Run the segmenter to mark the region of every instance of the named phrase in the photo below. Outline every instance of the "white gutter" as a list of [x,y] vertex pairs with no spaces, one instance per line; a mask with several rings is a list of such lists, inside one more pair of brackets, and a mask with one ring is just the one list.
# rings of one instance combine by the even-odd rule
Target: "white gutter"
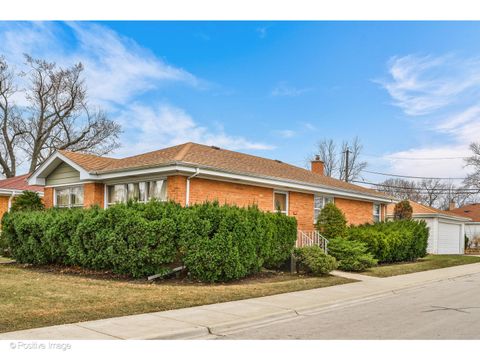
[[190,179],[200,174],[200,170],[197,166],[195,173],[187,178],[186,183],[186,201],[185,206],[187,206],[189,205],[190,195]]
[[[471,219],[465,217],[448,215],[447,214],[435,213],[413,213],[411,218],[442,218],[442,219],[458,221],[462,221],[466,223],[470,223]],[[387,218],[392,218],[395,216],[392,214],[387,214]]]
[[15,194],[15,190],[12,190],[12,193],[10,197],[9,196],[7,211],[9,212],[11,208],[13,199],[16,193]]

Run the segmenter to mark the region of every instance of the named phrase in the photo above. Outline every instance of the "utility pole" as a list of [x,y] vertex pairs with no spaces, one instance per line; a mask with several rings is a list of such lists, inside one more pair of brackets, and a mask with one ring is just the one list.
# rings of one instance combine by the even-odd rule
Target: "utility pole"
[[345,182],[348,182],[349,180],[349,156],[350,150],[348,146],[344,152],[345,154]]

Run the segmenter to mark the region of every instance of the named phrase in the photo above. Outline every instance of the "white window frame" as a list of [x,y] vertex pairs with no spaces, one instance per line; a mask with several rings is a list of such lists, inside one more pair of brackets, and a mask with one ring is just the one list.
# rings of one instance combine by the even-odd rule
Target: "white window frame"
[[285,211],[280,211],[280,213],[287,215],[289,214],[289,192],[287,191],[274,190],[273,193],[273,210],[274,212],[278,212],[278,211],[275,207],[275,194],[282,194],[286,196],[286,204]]
[[[316,210],[320,211],[317,213],[319,214],[320,212],[325,206],[325,205],[330,202],[327,202],[327,199],[331,199],[330,203],[335,203],[335,197],[331,195],[328,195],[320,193],[315,193],[314,196],[314,202],[313,206],[314,206],[313,212],[313,216],[314,218],[313,223],[316,224],[318,215],[316,215]],[[323,199],[322,203],[322,207],[320,208],[315,207],[315,197],[322,197]]]
[[[154,177],[156,178],[140,179],[128,179],[118,180],[110,182],[105,183],[104,194],[104,207],[106,208],[113,205],[118,204],[117,202],[109,203],[109,196],[108,192],[109,186],[122,185],[126,186],[130,183],[137,183],[146,182],[146,183],[158,181],[163,181],[166,187],[167,185],[167,177]],[[165,200],[156,200],[161,201],[168,201],[168,192],[166,189],[166,196]],[[143,201],[136,201],[142,203],[146,203],[151,199],[147,199]],[[127,197],[128,199],[128,192]],[[148,190],[148,185],[147,188]]]
[[[73,184],[68,186],[54,187],[54,192],[53,197],[54,207],[63,208],[83,208],[85,199],[84,197],[85,195],[84,188],[83,184]],[[72,205],[71,200],[71,190],[74,188],[81,188],[83,193],[83,201],[81,205]],[[68,195],[68,205],[66,206],[58,206],[57,199],[57,191],[59,191],[60,190],[69,190]]]
[[[382,207],[380,203],[373,203],[372,213],[373,217],[373,221],[374,223],[381,222],[382,220]],[[375,212],[376,205],[377,207],[378,205],[378,213],[377,215]],[[378,214],[378,217],[378,221],[376,218]]]

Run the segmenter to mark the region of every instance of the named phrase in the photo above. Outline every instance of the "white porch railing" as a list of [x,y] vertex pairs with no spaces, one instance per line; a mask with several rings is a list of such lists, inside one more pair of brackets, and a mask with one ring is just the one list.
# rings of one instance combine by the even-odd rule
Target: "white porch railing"
[[303,247],[312,246],[316,245],[322,248],[327,255],[328,252],[328,239],[327,239],[318,232],[320,231],[314,230],[312,231],[298,230],[297,235],[296,247]]

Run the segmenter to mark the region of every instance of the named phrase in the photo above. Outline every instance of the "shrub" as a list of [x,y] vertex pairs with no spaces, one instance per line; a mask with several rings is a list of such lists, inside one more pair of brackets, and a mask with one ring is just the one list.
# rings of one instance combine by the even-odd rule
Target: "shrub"
[[[77,228],[69,252],[72,262],[88,268],[99,269],[107,269],[119,274],[127,274],[137,277],[155,274],[163,271],[166,266],[174,262],[177,256],[176,223],[171,218],[161,217],[151,220],[145,218],[146,207],[127,204],[119,204],[103,210],[97,208],[86,211],[84,218]],[[164,205],[158,202],[153,207],[159,206],[158,212],[162,212]]]
[[347,222],[344,214],[336,205],[332,203],[328,203],[320,212],[318,216],[316,226],[320,233],[328,239],[333,238],[344,235],[347,229]]
[[19,263],[80,265],[86,268],[107,270],[136,277],[162,273],[168,269],[183,263],[193,278],[205,281],[226,281],[241,278],[259,271],[262,266],[277,267],[288,259],[293,249],[296,238],[296,220],[282,214],[263,213],[257,207],[241,208],[210,203],[184,208],[177,204],[152,201],[146,204],[138,203],[117,204],[104,210],[97,207],[86,209],[50,209],[42,211],[21,211],[5,215],[2,221],[2,243],[11,248],[14,257]]
[[36,192],[29,191],[25,191],[17,197],[15,197],[12,205],[10,209],[11,212],[22,211],[29,211],[42,210],[44,209],[44,205],[40,197]]
[[342,238],[336,238],[330,240],[328,244],[328,253],[336,259],[338,263],[338,268],[345,271],[363,271],[377,264],[377,260],[369,253],[365,244],[359,241],[349,240]]
[[394,219],[397,220],[410,220],[412,217],[413,210],[411,205],[409,201],[408,200],[404,200],[395,204],[394,211]]
[[327,274],[336,269],[337,265],[335,258],[331,256],[324,253],[323,249],[317,246],[308,246],[310,247],[297,248],[294,250],[294,254],[297,264],[297,268],[307,273],[311,273],[315,275],[323,275]]
[[428,243],[428,237],[429,231],[425,221],[407,220],[400,220],[357,226],[353,226],[349,228],[346,237],[349,240],[354,240],[362,242],[366,245],[369,252],[381,263],[387,263],[407,261],[412,261],[425,256]]
[[261,222],[259,232],[264,230],[265,243],[261,244],[261,248],[263,249],[264,267],[272,269],[276,269],[280,267],[288,260],[289,260],[297,238],[297,223],[295,218],[286,216],[280,213],[266,213],[264,221]]
[[23,263],[41,264],[58,263],[69,263],[68,258],[67,249],[83,214],[79,209],[67,211],[53,209],[49,211],[15,212],[6,214],[2,220],[2,236],[3,240],[9,247],[12,255],[18,262]]
[[180,226],[180,245],[183,262],[190,273],[194,278],[210,282],[238,279],[257,272],[264,266],[272,268],[279,266],[290,257],[296,238],[296,220],[281,214],[262,213],[256,206],[245,209],[234,206],[220,206],[216,203],[207,203],[186,208]]

